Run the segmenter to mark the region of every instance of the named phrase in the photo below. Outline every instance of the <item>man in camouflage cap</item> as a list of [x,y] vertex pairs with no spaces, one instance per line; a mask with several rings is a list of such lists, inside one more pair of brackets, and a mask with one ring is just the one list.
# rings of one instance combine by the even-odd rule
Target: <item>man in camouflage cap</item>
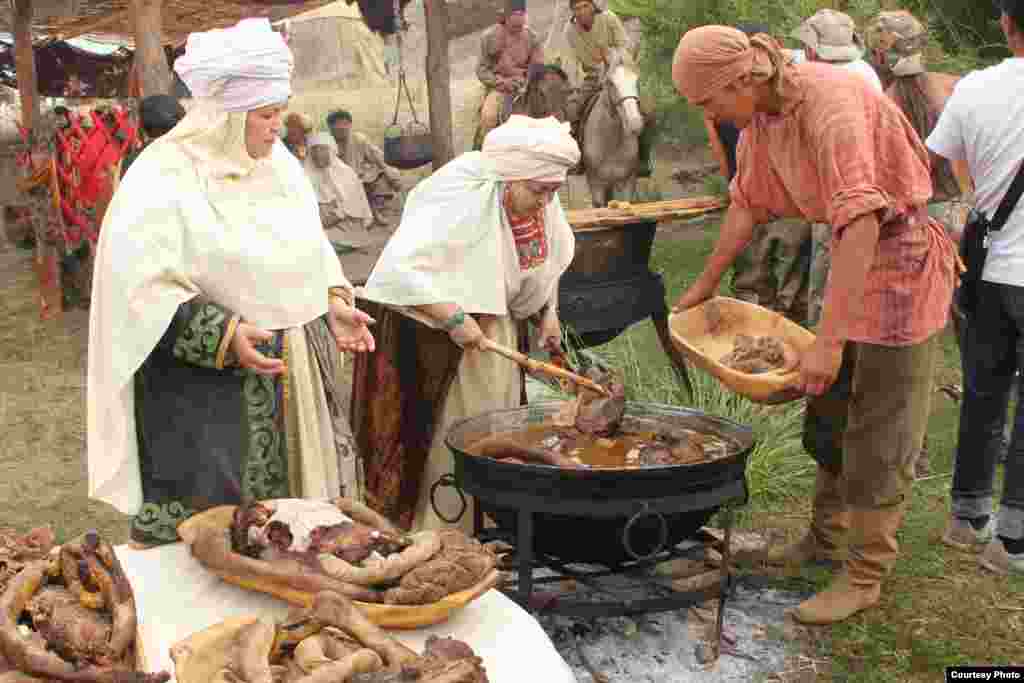
[[881,12],[870,21],[865,31],[865,35],[871,61],[878,71],[887,88],[895,78],[926,73],[923,52],[928,36],[925,26],[907,10]]
[[[922,140],[927,139],[960,78],[956,75],[930,72],[926,68],[924,51],[928,38],[927,30],[920,21],[907,11],[883,11],[870,21],[865,32],[870,60],[880,75],[888,95],[901,107]],[[967,211],[961,199],[970,182],[966,164],[961,162],[953,163],[931,154],[934,193],[929,208],[930,213],[944,224],[949,232],[954,235],[962,228]]]
[[[927,29],[916,17],[904,10],[881,12],[868,23],[865,34],[869,58],[881,77],[888,96],[898,104],[922,140],[927,139],[960,78],[955,75],[927,71],[924,54],[928,39]],[[970,186],[969,174],[965,163],[949,161],[932,153],[930,157],[932,173],[933,195],[928,205],[929,214],[943,224],[949,234],[956,240],[963,227],[970,207],[964,200]],[[919,477],[929,473],[926,438],[921,455],[915,463],[916,473]],[[959,339],[961,315],[954,305],[951,317]],[[986,447],[1005,450],[1005,442],[996,434]]]

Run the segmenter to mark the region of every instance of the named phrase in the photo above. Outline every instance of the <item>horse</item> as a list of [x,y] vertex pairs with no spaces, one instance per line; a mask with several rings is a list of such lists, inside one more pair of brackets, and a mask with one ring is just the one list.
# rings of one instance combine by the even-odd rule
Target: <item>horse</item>
[[645,124],[641,109],[636,68],[627,61],[621,52],[612,51],[602,79],[600,91],[581,124],[583,144],[582,154],[586,176],[594,208],[604,207],[617,196],[630,201],[635,200],[637,189],[637,172],[639,153],[639,138]]
[[[565,120],[571,90],[567,75],[560,67],[552,65],[532,65],[526,83],[520,91],[507,97],[497,124],[505,123],[512,114],[523,115],[533,118],[544,118],[552,115],[559,120]],[[486,134],[478,123],[476,134],[474,138],[474,149],[479,149]]]

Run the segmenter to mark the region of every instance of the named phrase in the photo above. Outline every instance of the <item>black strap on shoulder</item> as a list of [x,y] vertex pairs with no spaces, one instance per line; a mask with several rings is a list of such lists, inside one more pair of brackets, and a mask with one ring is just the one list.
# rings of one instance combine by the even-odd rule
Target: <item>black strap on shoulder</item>
[[990,230],[996,231],[1002,229],[1017,205],[1018,201],[1024,192],[1024,162],[1022,162],[1010,186],[997,209],[990,223]]

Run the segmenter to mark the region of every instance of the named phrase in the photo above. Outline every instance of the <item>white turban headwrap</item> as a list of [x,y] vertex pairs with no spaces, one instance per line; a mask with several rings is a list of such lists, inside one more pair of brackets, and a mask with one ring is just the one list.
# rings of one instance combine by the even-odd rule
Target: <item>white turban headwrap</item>
[[500,178],[505,181],[530,180],[545,182],[564,182],[569,169],[578,163],[581,153],[576,141],[571,137],[569,124],[560,122],[553,117],[539,119],[513,114],[506,123],[494,129],[485,137],[481,151],[482,156],[492,162]]
[[268,19],[244,19],[232,28],[189,34],[185,54],[174,62],[174,69],[195,97],[209,99],[217,103],[219,109],[228,112],[244,112],[287,101],[291,94],[291,78],[294,62],[292,53],[281,34],[273,30]]
[[336,143],[332,135],[326,132],[318,132],[307,137],[307,145],[311,148],[315,146],[326,146],[336,148]]

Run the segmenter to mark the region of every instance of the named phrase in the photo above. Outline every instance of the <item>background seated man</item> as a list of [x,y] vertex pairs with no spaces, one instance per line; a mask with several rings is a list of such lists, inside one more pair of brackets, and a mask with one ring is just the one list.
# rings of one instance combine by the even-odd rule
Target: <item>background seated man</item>
[[307,117],[298,112],[290,112],[284,120],[285,132],[283,142],[285,146],[295,157],[301,161],[305,160],[307,155],[306,137],[313,132],[313,125]]
[[336,110],[327,116],[327,123],[338,149],[337,156],[355,171],[364,185],[364,189],[374,213],[375,224],[386,225],[387,221],[381,215],[381,210],[386,208],[397,196],[401,189],[401,176],[398,170],[387,164],[382,150],[371,142],[364,134],[352,130],[353,119],[351,114],[344,110]]
[[318,199],[322,224],[332,241],[338,239],[351,246],[359,246],[369,240],[368,229],[373,224],[373,214],[368,202],[363,186],[354,170],[338,158],[333,137],[329,133],[321,132],[309,137],[306,144],[309,154],[303,165]]

